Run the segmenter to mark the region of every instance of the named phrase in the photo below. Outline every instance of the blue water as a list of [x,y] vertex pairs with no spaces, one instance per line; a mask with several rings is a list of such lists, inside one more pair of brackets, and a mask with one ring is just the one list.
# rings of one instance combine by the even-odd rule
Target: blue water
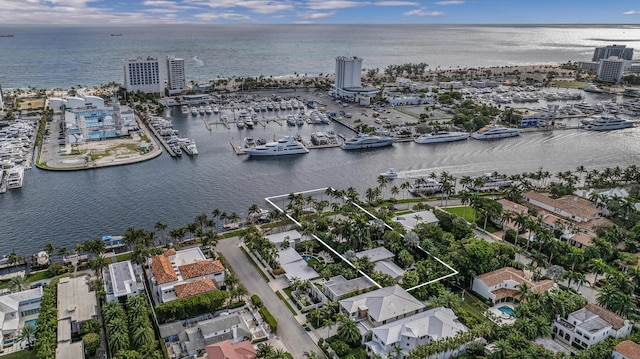
[[305,261],[308,261],[314,258],[313,256],[306,255],[302,255],[302,259]]
[[33,319],[25,321],[24,325],[28,325],[30,324],[34,326],[37,326],[37,319]]
[[515,313],[513,309],[511,307],[507,306],[502,306],[497,309],[504,313],[510,316],[511,317],[515,317]]

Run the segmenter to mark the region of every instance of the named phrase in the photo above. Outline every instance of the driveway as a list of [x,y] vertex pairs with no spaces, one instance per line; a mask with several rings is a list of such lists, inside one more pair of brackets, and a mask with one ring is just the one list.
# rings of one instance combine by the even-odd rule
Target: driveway
[[249,263],[245,255],[238,246],[240,243],[239,237],[231,237],[223,240],[219,242],[216,248],[226,259],[238,277],[240,281],[246,288],[250,294],[255,294],[259,295],[265,305],[278,322],[278,329],[277,334],[279,338],[294,358],[304,358],[304,351],[314,351],[322,356],[322,352],[294,317],[289,310],[276,295],[269,285],[262,277],[251,263]]

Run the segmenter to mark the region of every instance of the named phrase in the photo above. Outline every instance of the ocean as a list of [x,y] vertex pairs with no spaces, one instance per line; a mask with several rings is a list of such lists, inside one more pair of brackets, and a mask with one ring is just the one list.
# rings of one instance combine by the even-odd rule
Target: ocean
[[[399,143],[390,148],[368,151],[343,151],[337,148],[314,150],[303,156],[259,159],[235,156],[229,143],[249,135],[270,139],[286,134],[288,130],[274,124],[244,131],[217,126],[208,131],[201,120],[181,115],[179,109],[166,113],[182,136],[195,138],[200,154],[195,158],[173,159],[166,154],[147,162],[125,166],[73,172],[51,172],[35,168],[26,171],[23,189],[0,194],[0,255],[15,251],[21,255],[29,255],[43,248],[48,241],[71,249],[77,242],[106,235],[119,235],[130,226],[151,229],[156,221],[163,220],[171,228],[184,225],[201,213],[209,214],[215,209],[242,214],[254,203],[266,208],[264,197],[329,186],[336,188],[355,187],[361,191],[376,185],[376,176],[392,166],[402,177],[409,178],[447,171],[455,175],[477,175],[487,172],[517,173],[544,168],[552,172],[574,170],[579,164],[591,169],[636,164],[640,159],[640,127],[603,134],[575,130],[531,133],[520,137],[491,142],[470,141],[432,146]],[[206,81],[220,77],[317,75],[333,73],[335,55],[354,55],[364,57],[363,68],[383,68],[392,64],[427,62],[430,68],[446,68],[538,64],[590,60],[594,47],[615,43],[632,46],[640,39],[639,26],[472,26],[430,25],[230,25],[212,26],[171,25],[143,27],[54,27],[0,26],[0,34],[13,33],[13,38],[0,38],[0,84],[4,88],[65,88],[123,81],[123,59],[147,54],[174,55],[185,58],[188,81]],[[320,128],[353,135],[337,123]],[[306,124],[300,130],[304,138],[315,129]]]

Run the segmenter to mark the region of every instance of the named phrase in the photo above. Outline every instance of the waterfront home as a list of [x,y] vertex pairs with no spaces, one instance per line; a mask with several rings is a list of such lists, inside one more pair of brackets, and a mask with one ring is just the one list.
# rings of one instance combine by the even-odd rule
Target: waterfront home
[[388,287],[340,300],[339,303],[342,311],[348,314],[349,317],[361,323],[365,328],[376,327],[419,313],[425,310],[424,304],[415,298],[405,290],[397,285]]
[[160,325],[159,328],[160,335],[166,344],[169,351],[178,357],[184,357],[179,355],[181,353],[191,356],[202,350],[209,345],[225,341],[230,341],[234,343],[244,340],[245,336],[251,335],[251,331],[240,313],[231,313],[233,314],[223,315],[213,318],[205,316],[184,321],[176,321]]
[[531,191],[523,194],[523,198],[526,203],[540,208],[575,222],[588,222],[602,217],[603,214],[601,209],[595,207],[592,203],[585,199],[571,195],[565,196],[555,199],[540,193]]
[[233,343],[228,340],[222,342],[206,346],[205,351],[209,359],[256,359],[256,350],[249,341],[244,341],[237,343]]
[[223,284],[225,275],[225,268],[219,260],[213,261],[207,259],[199,247],[195,247],[177,251],[174,249],[170,249],[161,254],[150,259],[151,276],[150,278],[153,296],[158,303],[162,303],[177,299],[200,294],[219,288]]
[[558,316],[552,324],[551,336],[565,343],[580,348],[587,348],[608,338],[623,338],[628,336],[631,332],[633,326],[631,322],[616,314],[596,304],[591,303],[583,308],[571,313],[565,318]]
[[37,320],[40,309],[40,305],[43,292],[42,287],[36,288],[8,294],[0,296],[0,353],[5,346],[13,345],[17,344],[20,329],[27,323],[31,323]]
[[630,340],[626,340],[617,344],[612,354],[612,359],[640,359],[640,345]]
[[420,224],[426,223],[431,224],[437,224],[439,221],[433,212],[433,210],[424,211],[407,214],[400,216],[394,217],[392,220],[395,222],[402,224],[404,228],[408,230],[412,230]]
[[357,277],[350,280],[345,279],[341,274],[330,278],[328,281],[322,283],[322,292],[330,301],[338,301],[350,294],[360,291],[367,291],[376,287],[373,281],[365,277]]
[[275,244],[277,249],[292,247],[294,247],[301,242],[302,234],[296,230],[287,231],[265,235],[264,238],[268,239],[270,242]]
[[547,291],[555,287],[555,283],[551,280],[532,281],[523,271],[510,267],[505,267],[476,276],[473,281],[472,290],[482,297],[489,300],[494,304],[504,302],[513,302],[520,299],[516,294],[520,286],[525,285],[533,291],[540,293]]
[[60,341],[61,334],[59,329],[63,327],[69,336],[79,334],[83,324],[92,320],[97,319],[97,305],[96,292],[91,290],[89,284],[89,276],[72,278],[61,278],[58,283],[57,292],[58,324],[58,336]]
[[[372,335],[371,340],[365,343],[367,352],[371,357],[375,355],[385,358],[406,358],[410,352],[420,345],[435,341],[454,337],[459,333],[468,331],[467,327],[461,323],[451,309],[443,307],[438,307],[371,329]],[[459,348],[435,356],[440,359],[448,359],[462,354],[466,349],[466,343]]]
[[121,299],[126,300],[126,298],[137,295],[143,286],[138,281],[139,277],[135,275],[131,261],[125,261],[123,262],[113,263],[109,265],[106,271],[104,271],[103,276],[104,287],[106,294],[106,301],[108,302]]

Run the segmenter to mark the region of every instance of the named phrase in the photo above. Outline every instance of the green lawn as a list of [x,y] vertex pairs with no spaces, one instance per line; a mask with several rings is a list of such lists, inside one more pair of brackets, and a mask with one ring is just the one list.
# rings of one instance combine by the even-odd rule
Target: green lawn
[[126,261],[131,259],[132,255],[132,253],[130,252],[126,253],[124,253],[116,256],[116,260],[117,262],[121,262]]
[[461,207],[450,207],[444,208],[447,212],[451,213],[463,218],[468,222],[473,223],[474,219],[474,211],[472,207],[466,206],[466,211],[464,206],[459,206]]
[[36,358],[36,354],[35,350],[27,351],[28,350],[23,350],[21,351],[1,356],[2,359],[34,359]]

